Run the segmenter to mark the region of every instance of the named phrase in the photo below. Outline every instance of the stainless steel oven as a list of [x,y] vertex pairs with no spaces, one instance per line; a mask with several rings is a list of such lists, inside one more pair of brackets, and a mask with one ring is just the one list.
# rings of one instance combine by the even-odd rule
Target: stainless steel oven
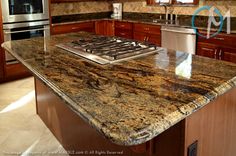
[[[50,36],[50,30],[49,21],[38,21],[36,22],[19,23],[15,23],[4,25],[3,24],[4,30],[3,28],[4,36],[4,41],[18,40],[31,38],[35,37]],[[6,64],[11,64],[18,63],[16,59],[8,53],[6,52],[5,54]]]
[[2,0],[2,9],[3,23],[22,22],[27,21],[31,21],[40,20],[49,19],[49,13],[48,4],[48,0]]

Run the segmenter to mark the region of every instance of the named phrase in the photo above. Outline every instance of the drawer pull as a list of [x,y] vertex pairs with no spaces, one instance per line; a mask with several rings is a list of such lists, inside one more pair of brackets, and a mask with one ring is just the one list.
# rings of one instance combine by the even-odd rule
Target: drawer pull
[[79,28],[80,27],[72,27],[72,30],[75,30]]
[[216,37],[214,37],[214,39],[219,40],[224,40],[224,38]]
[[145,35],[144,40],[146,42],[147,37]]
[[222,58],[222,50],[220,48],[219,57],[220,61]]
[[125,35],[127,34],[125,33],[119,33],[124,36]]
[[217,49],[215,49],[214,56],[215,59],[217,59]]
[[122,24],[121,26],[120,24],[120,27],[124,27],[126,26]]
[[202,49],[204,50],[211,51],[215,51],[212,49],[203,47]]
[[149,31],[149,28],[144,28],[144,30]]

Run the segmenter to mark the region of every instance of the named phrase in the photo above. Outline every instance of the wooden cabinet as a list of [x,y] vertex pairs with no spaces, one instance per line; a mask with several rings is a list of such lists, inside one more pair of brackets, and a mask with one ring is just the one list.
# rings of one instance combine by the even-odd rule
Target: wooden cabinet
[[133,23],[127,22],[115,21],[115,36],[126,38],[132,39],[133,37]]
[[114,36],[115,32],[114,34],[114,21],[112,20],[102,20],[100,21],[96,21],[95,24],[95,30],[96,34],[101,35]]
[[[236,35],[230,34],[232,35],[220,33],[222,34],[220,34],[214,37],[208,39],[198,36],[197,51],[197,55],[199,55],[216,59],[227,61],[231,62],[236,63],[236,45],[233,43],[236,42]],[[202,34],[206,35],[206,32],[199,32]]]
[[219,50],[219,55],[220,55],[219,59],[231,62],[236,63],[236,48],[225,47],[221,47]]
[[134,26],[134,39],[141,41],[147,42],[155,44],[159,46],[161,45],[161,33],[160,26],[154,25],[145,24],[135,23]]
[[52,30],[51,30],[53,35],[58,34],[68,33],[73,32],[84,31],[91,32],[95,32],[95,27],[94,22],[84,22],[80,23],[66,24],[59,25],[56,25],[52,26]]
[[217,56],[217,52],[218,46],[213,44],[203,43],[198,43],[197,46],[197,53],[198,55],[208,57],[217,59],[218,58]]
[[30,76],[32,76],[28,69],[23,65],[20,63],[15,63],[17,64],[13,64],[5,65],[5,72],[4,81],[9,81],[17,79],[24,78]]

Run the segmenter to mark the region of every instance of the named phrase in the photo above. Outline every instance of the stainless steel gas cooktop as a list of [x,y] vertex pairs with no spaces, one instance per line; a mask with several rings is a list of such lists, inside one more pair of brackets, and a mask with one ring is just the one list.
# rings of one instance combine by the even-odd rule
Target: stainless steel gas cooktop
[[56,46],[80,56],[98,63],[101,64],[106,64],[118,62],[143,56],[152,54],[157,53],[163,50],[164,49],[156,46],[156,45],[144,42],[140,42],[128,39],[118,37],[96,36],[98,35],[94,36],[90,37],[92,38],[81,38],[68,43],[60,44],[56,45]]

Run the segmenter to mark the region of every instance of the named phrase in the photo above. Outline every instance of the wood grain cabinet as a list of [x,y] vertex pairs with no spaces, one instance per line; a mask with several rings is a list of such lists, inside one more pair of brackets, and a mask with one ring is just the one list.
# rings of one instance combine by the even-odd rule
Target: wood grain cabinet
[[114,25],[114,21],[112,20],[102,20],[100,21],[96,21],[95,24],[95,30],[96,34],[100,35],[113,36],[115,35]]
[[115,21],[115,36],[126,38],[132,39],[133,37],[133,23],[127,22]]
[[[227,61],[231,62],[236,63],[236,45],[234,44],[236,41],[236,35],[232,34],[231,35],[222,33],[214,37],[208,39],[198,36],[197,51],[197,55],[199,55],[216,59]],[[202,34],[206,35],[206,32],[199,32]]]
[[95,26],[94,22],[81,22],[81,23],[65,24],[60,25],[56,25],[52,26],[52,30],[51,30],[53,35],[58,34],[68,33],[73,32],[83,31],[90,32],[95,32]]
[[135,23],[134,26],[134,39],[141,41],[147,42],[155,44],[159,46],[161,46],[161,33],[160,26],[154,25],[145,24]]

